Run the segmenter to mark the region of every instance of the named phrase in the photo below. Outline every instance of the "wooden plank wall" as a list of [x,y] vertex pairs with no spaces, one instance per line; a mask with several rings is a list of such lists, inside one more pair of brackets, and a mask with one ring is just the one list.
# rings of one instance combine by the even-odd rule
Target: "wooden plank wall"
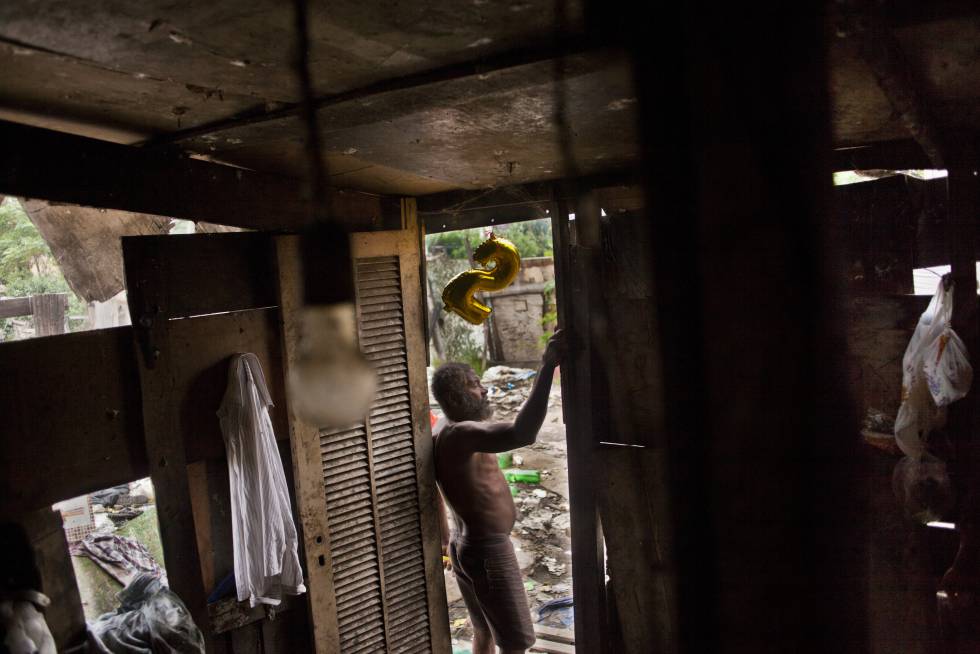
[[[271,243],[248,233],[236,242],[228,239],[153,241],[159,248],[133,248],[141,255],[151,254],[149,266],[134,265],[140,280],[131,279],[135,313],[152,306],[148,326],[126,327],[6,343],[0,346],[0,373],[8,383],[0,397],[0,413],[5,419],[0,455],[0,517],[27,524],[29,515],[58,501],[150,475],[155,480],[166,566],[174,589],[189,606],[199,627],[210,631],[205,596],[233,568],[227,463],[216,411],[226,390],[230,357],[237,352],[255,352],[265,370],[274,404],[271,414],[289,484],[292,489],[292,465],[286,414],[279,312],[273,281],[244,288],[232,281],[215,292],[221,273],[197,284],[181,284],[184,293],[156,282],[169,269],[182,268],[180,257],[199,258],[201,247],[179,248],[180,244],[205,247],[211,264],[224,271],[222,259],[232,268],[256,265],[254,257],[265,254],[264,265],[270,267]],[[260,612],[241,621],[263,652],[305,651],[309,647],[307,597],[300,596],[273,622]],[[233,641],[250,644],[253,639],[231,631],[209,639],[213,651],[228,651]],[[51,613],[55,624],[73,625],[71,615],[60,610],[67,602]],[[50,538],[39,532],[36,539],[42,555]],[[149,368],[144,355],[147,342],[156,353]],[[238,250],[239,257],[222,258],[221,250]],[[198,312],[215,314],[192,319],[178,316]],[[222,304],[242,311],[221,314]],[[200,302],[195,293],[206,293],[209,302]],[[249,305],[273,305],[265,309],[249,310]],[[73,586],[73,575],[62,575]],[[244,271],[238,278],[251,279]],[[57,592],[70,595],[69,588]]]
[[930,301],[930,296],[898,295],[852,297],[848,302],[847,320],[848,369],[850,390],[863,417],[869,409],[877,409],[893,417],[897,414],[901,399],[902,357],[920,316]]
[[125,327],[4,343],[0,348],[0,374],[6,390],[0,394],[0,414],[3,418],[3,437],[0,441],[0,514],[10,516],[50,506],[56,502],[147,476],[149,470],[144,442],[138,375],[132,351],[132,329]]

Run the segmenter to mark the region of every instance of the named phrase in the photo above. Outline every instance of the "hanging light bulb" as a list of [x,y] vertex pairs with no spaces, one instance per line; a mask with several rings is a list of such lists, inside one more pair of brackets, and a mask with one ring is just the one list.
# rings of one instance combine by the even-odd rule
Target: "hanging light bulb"
[[348,302],[322,306],[309,306],[304,309],[301,320],[301,334],[296,359],[289,378],[290,391],[299,414],[309,422],[319,427],[342,427],[364,420],[376,391],[376,374],[356,347],[356,317],[353,303]]
[[318,223],[301,236],[301,247],[305,305],[302,310],[297,356],[289,376],[289,390],[299,414],[309,422],[319,427],[342,427],[363,420],[375,395],[377,383],[376,373],[358,349],[351,259],[347,234],[334,225]]
[[308,157],[311,219],[310,226],[301,235],[301,263],[303,272],[304,304],[300,321],[301,331],[294,362],[288,380],[289,390],[298,413],[309,422],[319,427],[345,427],[365,419],[377,387],[376,374],[358,349],[352,263],[348,234],[331,219],[327,172],[321,146],[309,59],[310,42],[307,19],[309,9],[307,0],[294,0],[296,39],[296,72],[303,100],[301,113],[306,129],[306,153]]

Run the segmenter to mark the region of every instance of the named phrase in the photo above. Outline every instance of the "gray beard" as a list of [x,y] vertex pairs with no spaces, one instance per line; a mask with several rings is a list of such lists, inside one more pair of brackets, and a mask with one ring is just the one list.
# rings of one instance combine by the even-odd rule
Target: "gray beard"
[[494,410],[488,399],[478,400],[469,396],[463,396],[460,408],[460,419],[471,421],[484,421],[492,417]]

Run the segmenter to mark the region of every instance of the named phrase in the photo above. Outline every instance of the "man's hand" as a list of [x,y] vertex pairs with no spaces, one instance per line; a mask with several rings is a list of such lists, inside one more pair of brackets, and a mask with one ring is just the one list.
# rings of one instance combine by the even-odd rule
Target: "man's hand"
[[542,359],[542,364],[553,367],[559,365],[564,357],[566,352],[566,345],[564,333],[563,329],[558,329],[548,340]]

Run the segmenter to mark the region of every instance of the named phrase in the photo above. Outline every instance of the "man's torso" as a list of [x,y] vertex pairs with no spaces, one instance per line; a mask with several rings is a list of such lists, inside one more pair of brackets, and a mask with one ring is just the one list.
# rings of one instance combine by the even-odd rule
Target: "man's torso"
[[437,480],[445,498],[456,517],[461,533],[474,536],[510,533],[516,518],[516,512],[507,482],[499,468],[495,454],[478,452],[463,452],[453,446],[451,430],[453,425],[441,421],[433,430]]

